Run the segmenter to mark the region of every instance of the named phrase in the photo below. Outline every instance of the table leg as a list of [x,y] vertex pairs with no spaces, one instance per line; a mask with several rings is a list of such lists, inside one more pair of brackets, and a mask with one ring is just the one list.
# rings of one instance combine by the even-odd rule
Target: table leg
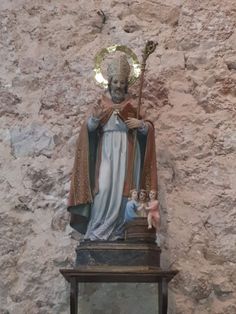
[[70,284],[71,284],[70,289],[70,314],[78,314],[78,283],[75,278],[72,278]]
[[159,314],[167,314],[168,306],[168,284],[166,279],[164,278],[162,278],[159,282],[158,286],[159,304]]

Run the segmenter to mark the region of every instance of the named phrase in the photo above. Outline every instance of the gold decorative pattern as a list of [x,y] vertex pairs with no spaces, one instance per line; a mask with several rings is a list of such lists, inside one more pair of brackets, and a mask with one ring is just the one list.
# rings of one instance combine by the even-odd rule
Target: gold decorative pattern
[[108,88],[108,81],[104,77],[101,70],[101,65],[107,54],[118,52],[117,51],[125,53],[132,63],[131,65],[132,69],[132,71],[131,75],[129,79],[129,85],[131,85],[137,80],[140,75],[141,71],[141,67],[137,57],[135,53],[129,48],[127,46],[121,45],[112,45],[112,46],[105,48],[103,48],[100,52],[99,51],[95,57],[95,66],[94,70],[95,74],[95,79],[100,86],[104,88]]

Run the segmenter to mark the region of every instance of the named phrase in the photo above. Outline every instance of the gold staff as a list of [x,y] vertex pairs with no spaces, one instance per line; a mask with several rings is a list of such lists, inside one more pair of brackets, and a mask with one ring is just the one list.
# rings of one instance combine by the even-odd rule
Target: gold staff
[[[136,118],[139,119],[141,106],[142,99],[142,95],[144,79],[144,75],[146,67],[146,62],[148,58],[155,50],[158,43],[156,43],[153,41],[148,41],[146,44],[142,54],[141,74],[140,77],[140,85],[139,92],[138,105]],[[133,175],[133,180],[131,181],[134,181],[134,173],[135,168],[134,166],[135,160],[135,156],[137,141],[137,129],[134,133],[134,140],[133,157],[132,161],[133,169],[132,173]],[[133,187],[134,187],[134,182],[132,183]]]
[[141,105],[142,94],[144,79],[144,75],[146,66],[146,62],[148,58],[155,50],[156,49],[157,43],[156,43],[152,41],[148,41],[145,46],[144,51],[143,49],[142,60],[141,68],[140,85],[138,103],[137,115],[137,119],[139,118]]

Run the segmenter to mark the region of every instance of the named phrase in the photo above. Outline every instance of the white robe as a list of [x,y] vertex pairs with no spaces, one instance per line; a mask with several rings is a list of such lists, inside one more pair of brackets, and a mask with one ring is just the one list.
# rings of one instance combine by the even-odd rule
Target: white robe
[[[115,240],[123,237],[124,215],[127,198],[123,197],[123,191],[125,179],[127,159],[127,149],[128,145],[127,140],[127,135],[128,129],[126,125],[118,116],[113,113],[107,123],[103,127],[101,162],[99,172],[99,177],[98,181],[99,185],[99,191],[95,196],[91,211],[91,215],[86,234],[84,238],[91,240]],[[137,142],[136,149],[134,179],[137,189],[139,188],[140,174],[140,164],[141,160],[139,144]],[[88,121],[88,131],[94,131],[98,126],[100,120],[90,117]],[[141,130],[144,134],[148,130]]]

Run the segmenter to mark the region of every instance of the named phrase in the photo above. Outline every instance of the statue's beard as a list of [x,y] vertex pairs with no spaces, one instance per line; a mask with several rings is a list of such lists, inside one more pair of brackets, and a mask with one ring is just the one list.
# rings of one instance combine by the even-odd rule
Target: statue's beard
[[125,98],[125,93],[124,91],[120,89],[115,89],[117,90],[112,90],[111,93],[111,97],[114,103],[118,103],[122,102]]

